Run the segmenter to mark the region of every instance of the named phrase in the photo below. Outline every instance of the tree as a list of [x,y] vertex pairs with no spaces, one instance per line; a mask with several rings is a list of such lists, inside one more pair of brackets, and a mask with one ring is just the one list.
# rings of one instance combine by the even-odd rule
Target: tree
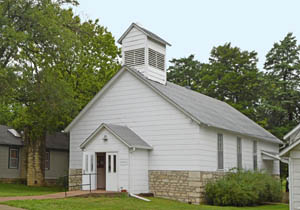
[[190,55],[189,57],[185,58],[175,59],[175,58],[170,61],[171,64],[174,64],[168,68],[167,75],[168,81],[175,83],[182,86],[187,86],[191,87],[191,89],[195,90],[198,88],[199,82],[199,76],[201,69],[202,66],[199,61],[198,61],[194,59],[194,55]]
[[187,58],[175,59],[172,60],[173,66],[169,66],[168,80],[176,83],[180,85],[188,85],[192,87],[192,89],[212,97],[226,102],[251,118],[255,120],[256,118],[256,109],[259,99],[259,95],[261,88],[260,84],[262,79],[262,75],[257,68],[257,53],[255,52],[242,51],[237,47],[232,47],[230,43],[213,48],[209,60],[209,64],[200,64],[200,61],[194,60],[193,54]]
[[292,33],[288,33],[282,41],[274,44],[272,49],[266,54],[266,61],[264,65],[266,72],[265,74],[266,78],[265,92],[264,99],[262,104],[267,123],[266,124],[267,129],[280,138],[281,138],[299,122],[300,112],[300,60],[300,47],[297,43],[296,37]]
[[243,51],[237,47],[232,47],[230,43],[227,43],[222,46],[214,47],[211,52],[209,60],[209,65],[202,71],[200,83],[200,91],[210,96],[226,102],[234,107],[252,119],[256,119],[255,111],[259,98],[261,74],[257,67],[258,58],[257,57],[257,53],[253,51]]
[[0,114],[9,110],[10,115],[3,120],[20,130],[24,130],[24,138],[26,146],[27,156],[26,164],[27,170],[27,185],[44,185],[44,171],[45,139],[46,133],[63,129],[71,120],[117,70],[119,66],[117,59],[119,55],[119,50],[115,45],[114,39],[107,29],[99,25],[97,20],[82,23],[79,17],[74,15],[71,9],[63,9],[62,5],[68,3],[76,5],[76,1],[67,0],[53,2],[49,0],[5,0],[0,3],[0,55],[1,66],[0,77],[7,78],[9,74],[14,82],[5,84],[5,89],[12,92],[2,97],[0,103]]

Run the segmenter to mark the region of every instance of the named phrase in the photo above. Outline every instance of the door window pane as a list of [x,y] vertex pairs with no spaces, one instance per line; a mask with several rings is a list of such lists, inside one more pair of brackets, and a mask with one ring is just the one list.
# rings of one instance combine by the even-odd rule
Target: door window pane
[[108,171],[110,174],[111,170],[111,155],[108,155]]
[[91,156],[91,172],[95,171],[94,170],[94,158],[92,154]]
[[114,164],[114,169],[113,170],[115,174],[116,172],[116,155],[112,156],[114,157],[114,163],[113,166]]
[[88,155],[85,155],[85,172],[88,172]]

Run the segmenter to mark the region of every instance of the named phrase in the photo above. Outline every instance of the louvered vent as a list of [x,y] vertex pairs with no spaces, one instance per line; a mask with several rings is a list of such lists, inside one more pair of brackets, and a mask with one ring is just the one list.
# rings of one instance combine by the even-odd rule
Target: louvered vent
[[164,71],[165,57],[164,55],[156,51],[149,48],[149,65]]
[[145,63],[145,48],[138,48],[140,49],[136,49],[127,51],[124,52],[125,58],[125,65],[130,66],[144,65]]

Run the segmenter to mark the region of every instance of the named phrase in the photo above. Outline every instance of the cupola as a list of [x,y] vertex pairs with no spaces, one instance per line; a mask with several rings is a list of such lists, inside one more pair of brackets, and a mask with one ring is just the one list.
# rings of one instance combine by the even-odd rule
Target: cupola
[[122,64],[134,68],[141,73],[146,77],[151,80],[164,84],[166,84],[166,74],[166,45],[172,46],[170,44],[158,36],[137,24],[133,22],[130,26],[120,38],[117,42],[122,45]]

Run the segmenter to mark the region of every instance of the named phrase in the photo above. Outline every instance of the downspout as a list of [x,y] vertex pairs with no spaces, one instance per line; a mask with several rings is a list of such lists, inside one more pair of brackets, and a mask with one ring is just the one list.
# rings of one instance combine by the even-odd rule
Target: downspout
[[128,191],[130,195],[131,189],[131,157],[132,155],[131,154],[136,150],[134,146],[131,151],[130,149],[132,148],[129,148],[129,165],[128,169],[129,167],[128,176],[129,176],[128,179],[128,183],[129,187],[128,185]]
[[129,152],[129,188],[128,192],[129,191],[128,193],[130,197],[132,197],[145,201],[149,202],[150,200],[134,194],[132,193],[131,192],[131,159],[132,161],[131,157],[132,153],[136,151],[136,149],[134,146],[131,151],[130,149]]

